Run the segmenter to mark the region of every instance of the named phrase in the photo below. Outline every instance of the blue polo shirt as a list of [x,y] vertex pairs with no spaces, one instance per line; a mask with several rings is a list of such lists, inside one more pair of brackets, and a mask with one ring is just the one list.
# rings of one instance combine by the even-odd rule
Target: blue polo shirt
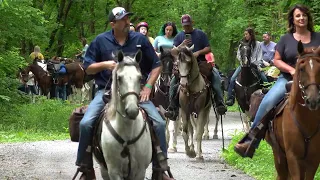
[[[191,33],[187,33],[188,34],[191,34],[192,44],[193,42],[194,46],[193,52],[195,52],[203,49],[206,47],[210,47],[209,41],[207,35],[202,31],[198,29],[194,29]],[[175,37],[174,40],[174,44],[176,47],[180,45],[185,39],[185,34],[186,34],[184,31],[180,31]],[[206,55],[199,55],[197,59],[199,63],[201,61],[206,61],[205,56]],[[191,44],[190,46],[192,46]]]
[[[121,46],[117,41],[113,35],[113,30],[111,30],[98,35],[93,41],[92,41],[87,50],[85,55],[84,62],[84,68],[86,69],[93,63],[111,60],[115,60],[115,57],[118,53],[120,49],[125,55],[129,55],[134,56],[139,49],[142,51],[142,58],[139,64],[141,69],[141,72],[143,76],[143,81],[145,81],[152,69],[156,68],[161,66],[159,59],[154,50],[153,47],[145,36],[140,33],[131,31],[130,30],[128,38],[124,45]],[[112,71],[110,70],[104,70],[94,75],[95,81],[96,84],[101,87],[105,87],[107,85],[106,89],[110,89],[111,85]]]

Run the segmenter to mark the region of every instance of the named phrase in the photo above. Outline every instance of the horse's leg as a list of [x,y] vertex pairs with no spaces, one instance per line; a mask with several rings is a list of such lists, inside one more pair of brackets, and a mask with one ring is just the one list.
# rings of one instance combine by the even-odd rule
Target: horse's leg
[[104,180],[109,180],[110,178],[109,177],[108,170],[102,165],[100,165],[100,169],[101,175]]
[[307,163],[306,172],[306,180],[313,180],[316,172],[319,165],[319,163],[309,163],[308,165]]
[[289,172],[292,179],[293,180],[299,180],[303,179],[304,180],[305,178],[306,167],[301,165],[300,163],[301,161],[293,152],[289,151],[287,151],[286,154],[287,159],[288,167]]
[[205,108],[207,109],[202,110],[199,114],[197,121],[197,125],[196,129],[197,137],[196,139],[197,143],[197,155],[196,157],[197,161],[203,161],[202,148],[202,136],[204,132],[204,126],[207,124],[209,112],[207,112],[211,110],[209,108]]
[[209,131],[208,127],[209,123],[209,119],[208,118],[206,125],[205,123],[204,132],[203,139],[205,140],[209,140]]
[[[214,132],[213,139],[218,139],[218,128],[220,117],[215,108],[214,111],[216,119],[216,122]],[[209,113],[208,115],[208,120],[209,118]]]
[[274,162],[277,173],[277,180],[288,180],[288,166],[286,158],[284,156],[278,155],[278,150],[273,148],[273,150]]
[[145,178],[146,170],[141,169],[139,173],[138,172],[135,178],[134,176],[134,179],[139,180],[144,180]]
[[168,142],[168,152],[175,153],[173,152],[177,152],[176,146],[177,142],[175,141],[177,138],[176,123],[178,120],[177,121],[173,121],[169,120],[168,122],[168,126],[167,128],[169,141]]
[[193,116],[191,116],[189,121],[188,124],[188,128],[190,143],[190,152],[189,157],[193,158],[197,156],[196,155],[194,148],[194,134],[197,134],[193,132],[195,131],[193,130],[196,130],[196,126],[195,121]]
[[189,139],[188,130],[188,124],[186,116],[186,114],[180,107],[182,122],[183,129],[182,136],[183,137],[185,144],[185,150],[187,155],[189,156],[190,152],[190,148],[188,143]]
[[247,113],[241,113],[242,119],[243,119],[244,127],[244,132],[248,133],[250,129],[249,123],[248,122],[248,118],[246,114]]

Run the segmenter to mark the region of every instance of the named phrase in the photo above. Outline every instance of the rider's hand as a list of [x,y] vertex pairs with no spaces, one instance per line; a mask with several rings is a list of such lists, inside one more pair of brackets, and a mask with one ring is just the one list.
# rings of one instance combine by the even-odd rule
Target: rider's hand
[[199,55],[199,52],[197,51],[198,52],[194,52],[193,55],[196,59]]
[[266,67],[271,65],[270,64],[270,63],[267,62],[263,60],[264,67],[265,65]]
[[159,58],[161,54],[161,53],[156,52],[156,54]]
[[144,86],[140,93],[140,102],[148,101],[151,93],[151,89],[145,86]]
[[109,70],[113,70],[117,64],[115,61],[111,60],[112,61],[105,61],[103,62],[104,64],[105,69]]
[[192,44],[192,40],[188,39],[185,39],[182,43],[183,45],[188,46],[190,44]]
[[295,73],[295,69],[293,69],[288,72],[290,73],[293,77]]

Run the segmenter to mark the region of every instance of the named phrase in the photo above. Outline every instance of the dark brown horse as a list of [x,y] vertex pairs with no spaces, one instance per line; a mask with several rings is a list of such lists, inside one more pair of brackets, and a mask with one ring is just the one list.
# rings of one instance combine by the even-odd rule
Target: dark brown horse
[[26,67],[25,69],[21,70],[21,74],[22,78],[29,75],[30,70],[34,75],[35,80],[40,88],[43,95],[48,96],[48,94],[53,83],[52,76],[41,67],[38,65],[36,59],[35,61]]
[[[160,59],[162,66],[162,71],[160,76],[156,84],[155,83],[154,93],[152,99],[153,104],[161,110],[161,106],[164,110],[168,110],[170,100],[169,97],[169,93],[170,83],[172,76],[172,72],[174,60],[174,58],[171,53],[171,50],[160,47]],[[177,151],[175,147],[177,143],[176,141],[177,141],[175,134],[177,130],[174,129],[179,126],[177,126],[173,125],[180,122],[172,121],[167,121],[167,126],[166,130],[167,135],[168,151],[173,152]]]
[[278,174],[277,179],[280,180],[286,180],[290,178],[296,180],[300,180],[304,179],[309,180],[313,180],[320,161],[320,156],[319,152],[320,146],[320,118],[319,120],[320,112],[320,48],[316,49],[303,49],[303,45],[299,41],[298,48],[299,55],[291,91],[288,98],[288,102],[285,107],[282,113],[272,121],[273,125],[274,138],[271,139],[273,133],[268,132],[266,136],[268,143],[272,146],[275,166]]
[[250,60],[251,58],[251,46],[249,43],[241,42],[240,45],[240,57],[241,71],[237,79],[236,78],[235,91],[235,96],[243,114],[245,129],[248,132],[250,128],[249,123],[249,110],[250,100],[251,94],[262,87],[261,84],[262,83],[259,72],[257,68],[254,64],[252,64]]

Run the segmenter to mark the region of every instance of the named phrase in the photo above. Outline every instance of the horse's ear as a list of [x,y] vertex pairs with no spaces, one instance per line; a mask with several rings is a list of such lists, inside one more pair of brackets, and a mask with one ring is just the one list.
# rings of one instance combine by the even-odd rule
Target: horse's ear
[[121,50],[118,52],[117,59],[119,63],[123,61],[124,57],[124,55],[122,51]]
[[194,48],[194,43],[190,48],[186,47],[188,51],[192,51]]
[[160,52],[163,53],[164,51],[165,50],[161,47],[163,46],[160,46]]
[[171,55],[175,57],[177,56],[179,51],[177,47],[175,45],[171,50]]
[[303,51],[304,53],[304,48],[302,42],[300,41],[299,40],[297,48],[298,50],[299,55],[302,55]]
[[142,51],[139,49],[136,54],[135,56],[135,60],[138,64],[141,60],[142,58]]

